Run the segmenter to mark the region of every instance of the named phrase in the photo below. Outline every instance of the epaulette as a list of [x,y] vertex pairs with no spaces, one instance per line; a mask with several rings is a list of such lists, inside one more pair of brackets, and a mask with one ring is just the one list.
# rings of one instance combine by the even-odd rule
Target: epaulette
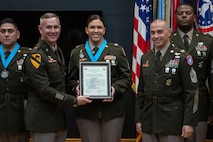
[[33,47],[34,50],[38,50],[39,48],[40,47],[37,46]]
[[119,47],[119,44],[115,42],[116,43],[112,43],[108,42],[107,44],[111,46],[118,47]]
[[209,38],[213,38],[213,36],[208,33],[206,33],[198,31],[196,34],[196,36],[197,36],[201,35]]
[[177,32],[174,32],[172,33],[174,37],[177,36]]
[[118,47],[120,45],[118,43],[114,43],[114,46]]
[[213,38],[213,36],[208,33],[203,33],[204,35],[210,38]]
[[32,50],[29,52],[37,52],[40,48],[37,46],[34,47],[30,49]]
[[78,45],[74,48],[78,48],[84,46],[84,44],[79,44],[81,45]]
[[147,50],[148,51],[144,54],[146,54],[154,53],[155,52],[154,48]]
[[31,51],[32,49],[33,48],[25,47],[21,47],[22,50],[27,51]]

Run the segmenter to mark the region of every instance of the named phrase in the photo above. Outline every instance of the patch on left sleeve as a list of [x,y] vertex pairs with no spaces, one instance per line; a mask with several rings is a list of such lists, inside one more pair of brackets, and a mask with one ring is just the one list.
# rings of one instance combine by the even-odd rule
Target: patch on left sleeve
[[64,95],[60,94],[61,93],[56,93],[55,98],[56,98],[62,101],[64,99]]
[[40,67],[41,61],[41,55],[39,54],[32,54],[30,58],[30,60],[32,64],[34,67],[34,68],[38,69]]
[[124,48],[122,48],[123,55],[126,56],[126,54],[124,50]]
[[198,81],[196,73],[194,69],[192,67],[190,73],[190,78],[192,83],[197,83]]

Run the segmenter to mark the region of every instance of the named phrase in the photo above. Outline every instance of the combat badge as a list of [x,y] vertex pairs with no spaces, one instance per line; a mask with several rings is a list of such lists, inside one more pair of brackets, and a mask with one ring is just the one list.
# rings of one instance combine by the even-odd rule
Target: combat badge
[[20,72],[22,70],[23,62],[24,64],[24,59],[21,59],[16,61],[17,65],[17,68]]
[[84,58],[84,55],[82,49],[81,49],[79,54],[79,58],[82,58],[80,59]]
[[38,69],[40,67],[41,61],[41,55],[39,54],[32,54],[30,58],[31,64],[32,64],[34,68]]
[[58,61],[56,60],[50,56],[48,56],[49,62],[50,63],[54,63]]
[[149,61],[148,59],[144,65],[143,63],[143,67],[149,67]]

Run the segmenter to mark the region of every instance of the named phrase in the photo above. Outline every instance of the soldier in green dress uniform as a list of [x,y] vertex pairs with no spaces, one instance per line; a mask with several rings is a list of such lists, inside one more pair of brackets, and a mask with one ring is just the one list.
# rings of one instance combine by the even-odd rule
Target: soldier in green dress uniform
[[[197,31],[194,27],[195,13],[193,8],[191,5],[183,3],[179,6],[178,6],[176,14],[177,24],[177,30],[173,31],[172,35],[171,36],[171,44],[172,44],[176,47],[178,47],[186,51],[192,56],[194,61],[193,68],[194,68],[196,72],[198,77],[199,91],[199,95],[198,118],[198,122],[192,137],[189,138],[184,141],[188,142],[204,142],[206,138],[207,130],[208,126],[207,125],[208,117],[211,118],[210,114],[209,113],[210,95],[208,91],[207,84],[207,80],[208,78],[210,82],[211,69],[212,59],[212,56],[209,55],[213,53],[213,37],[208,34],[204,34],[200,32]],[[184,44],[184,37],[187,36],[187,40],[186,41],[187,45]],[[208,87],[212,87],[212,85]]]
[[142,138],[144,142],[183,142],[183,138],[186,138],[191,136],[193,132],[193,128],[196,124],[196,115],[198,102],[198,96],[197,77],[194,69],[193,68],[193,61],[192,56],[185,53],[178,48],[172,46],[169,39],[171,34],[171,30],[166,22],[167,21],[157,19],[151,23],[150,28],[150,32],[151,38],[154,44],[154,48],[142,56],[141,62],[141,66],[139,82],[138,89],[138,95],[136,101],[135,117],[136,125],[136,131],[143,134]]

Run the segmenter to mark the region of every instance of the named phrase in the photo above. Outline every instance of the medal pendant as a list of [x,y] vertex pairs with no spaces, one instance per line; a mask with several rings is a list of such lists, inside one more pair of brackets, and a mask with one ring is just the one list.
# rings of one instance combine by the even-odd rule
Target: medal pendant
[[4,69],[1,73],[1,77],[5,79],[9,76],[9,71],[5,70]]

